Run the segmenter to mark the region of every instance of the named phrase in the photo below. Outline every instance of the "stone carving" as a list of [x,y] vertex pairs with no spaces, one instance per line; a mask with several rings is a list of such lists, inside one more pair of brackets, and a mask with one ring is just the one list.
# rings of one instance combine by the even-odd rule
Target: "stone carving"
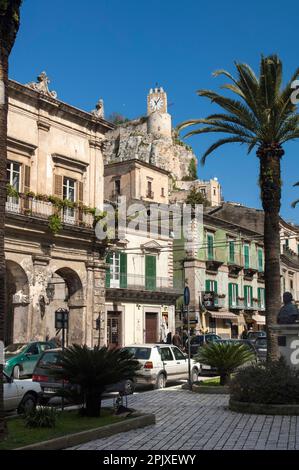
[[57,98],[57,93],[54,91],[50,91],[48,86],[50,82],[50,81],[46,73],[47,72],[41,72],[41,73],[37,78],[37,82],[31,82],[27,84],[27,87],[31,88],[37,91],[42,94],[49,96],[53,98]]
[[14,305],[17,304],[23,305],[27,305],[30,303],[29,296],[25,294],[24,294],[22,290],[21,290],[17,292],[13,295],[13,301],[12,301]]
[[92,115],[93,115],[98,118],[104,118],[104,103],[103,99],[99,99],[94,110],[92,110]]

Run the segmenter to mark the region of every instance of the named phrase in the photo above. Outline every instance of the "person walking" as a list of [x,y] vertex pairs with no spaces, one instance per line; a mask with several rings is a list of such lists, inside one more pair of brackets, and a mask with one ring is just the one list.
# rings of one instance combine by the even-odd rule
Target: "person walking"
[[176,331],[172,339],[172,344],[180,348],[182,347],[182,343],[181,338],[178,331]]

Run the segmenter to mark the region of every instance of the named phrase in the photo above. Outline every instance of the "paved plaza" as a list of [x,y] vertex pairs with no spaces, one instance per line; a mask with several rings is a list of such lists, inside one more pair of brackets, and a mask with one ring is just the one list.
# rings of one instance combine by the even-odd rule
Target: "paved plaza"
[[184,390],[179,386],[165,389],[136,394],[129,398],[128,406],[144,412],[153,412],[156,416],[156,424],[144,428],[118,434],[110,437],[89,442],[75,447],[76,449],[103,450],[189,450],[193,449],[200,450],[228,450],[237,449],[251,450],[255,449],[284,450],[290,450],[299,449],[299,417],[254,415],[231,412],[228,408],[228,395],[203,395]]

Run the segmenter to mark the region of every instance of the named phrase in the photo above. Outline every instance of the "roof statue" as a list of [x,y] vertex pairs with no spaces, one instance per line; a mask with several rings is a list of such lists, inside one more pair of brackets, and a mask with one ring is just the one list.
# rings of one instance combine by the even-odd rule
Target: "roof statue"
[[37,82],[31,82],[26,85],[26,86],[35,90],[42,94],[49,96],[53,98],[57,98],[57,93],[54,91],[50,91],[48,86],[50,82],[50,81],[46,73],[44,71],[40,73],[37,78]]
[[99,99],[94,110],[92,110],[92,114],[96,117],[100,118],[104,118],[104,102],[102,98],[100,99]]

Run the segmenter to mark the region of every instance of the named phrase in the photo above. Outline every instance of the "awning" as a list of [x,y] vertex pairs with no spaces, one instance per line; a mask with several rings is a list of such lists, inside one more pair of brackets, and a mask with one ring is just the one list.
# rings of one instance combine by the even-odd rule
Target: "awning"
[[256,323],[261,325],[265,325],[266,321],[265,320],[265,316],[264,316],[257,314],[252,316],[253,321],[256,322]]
[[221,319],[226,319],[238,321],[238,315],[235,314],[231,312],[225,311],[208,311],[208,312],[212,318]]

